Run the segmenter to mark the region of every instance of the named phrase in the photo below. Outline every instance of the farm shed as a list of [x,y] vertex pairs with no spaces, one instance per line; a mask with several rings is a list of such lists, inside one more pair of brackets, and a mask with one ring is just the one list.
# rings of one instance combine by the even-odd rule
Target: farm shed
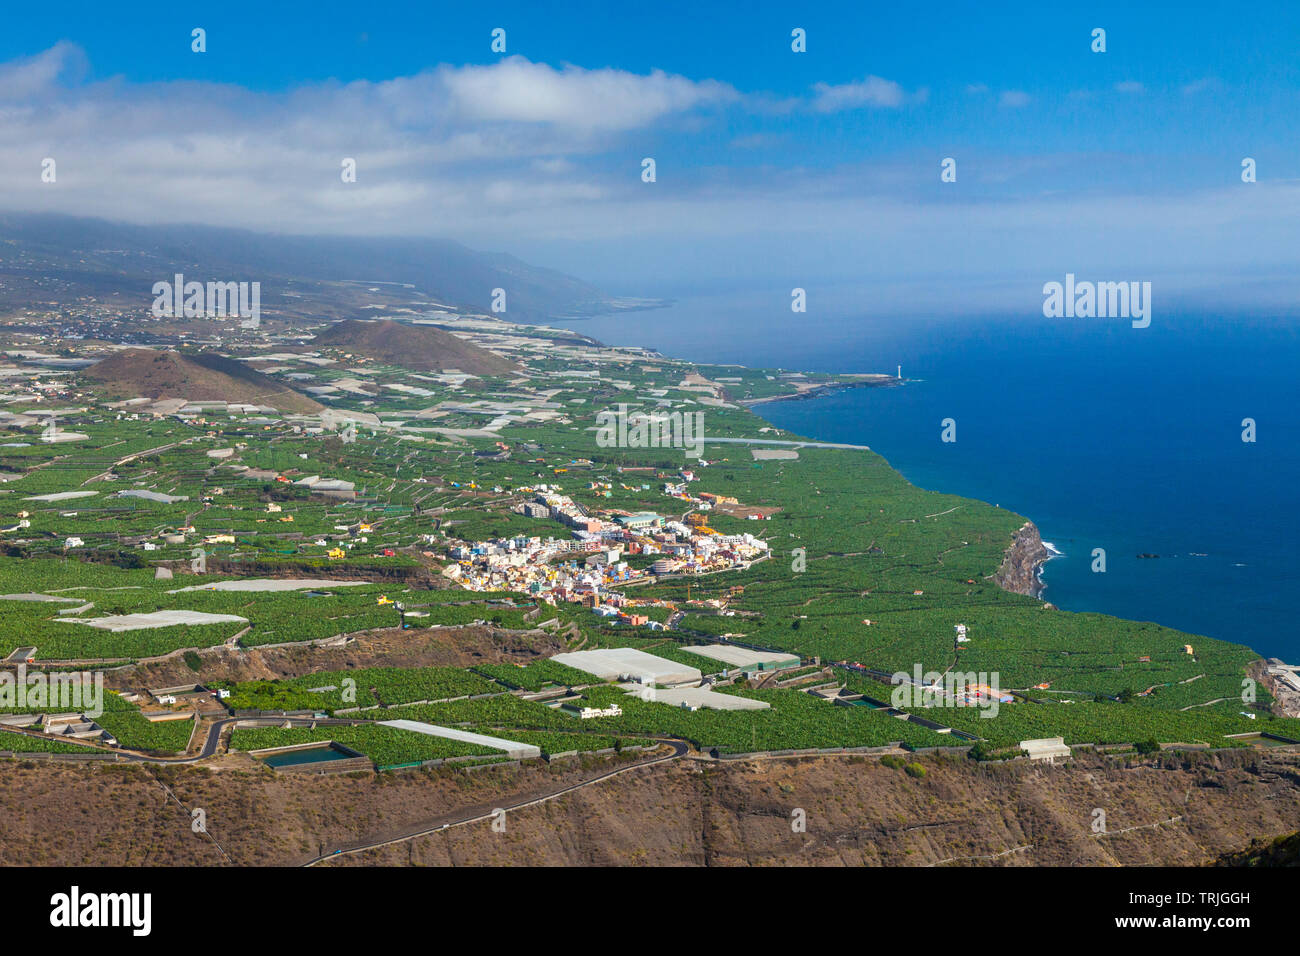
[[1031,761],[1042,761],[1054,764],[1058,757],[1068,757],[1072,754],[1070,748],[1064,744],[1063,736],[1050,738],[1024,740],[1020,742],[1020,748],[1028,754]]

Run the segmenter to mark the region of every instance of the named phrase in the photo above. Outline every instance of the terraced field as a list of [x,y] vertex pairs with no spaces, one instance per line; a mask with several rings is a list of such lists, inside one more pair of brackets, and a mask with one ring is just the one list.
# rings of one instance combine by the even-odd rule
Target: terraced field
[[[601,404],[700,375],[734,380],[736,392],[759,398],[785,389],[761,371],[615,358],[599,367],[600,379],[565,380],[574,366],[537,354],[528,363],[560,415],[509,421],[489,438],[449,441],[426,432],[359,429],[354,440],[304,434],[287,425],[214,418],[205,429],[170,419],[89,418],[74,423],[90,440],[64,444],[0,442],[0,469],[21,476],[0,488],[0,508],[31,524],[0,544],[0,592],[20,599],[1,601],[0,655],[35,644],[39,661],[134,661],[189,648],[291,646],[405,626],[413,632],[478,623],[519,633],[546,623],[570,647],[631,646],[713,673],[723,667],[680,646],[724,635],[812,660],[854,662],[884,672],[978,672],[1024,694],[989,721],[968,708],[918,709],[918,715],[1006,747],[1027,736],[1065,736],[1070,742],[1120,744],[1146,740],[1234,745],[1229,735],[1261,731],[1300,738],[1296,722],[1272,719],[1262,687],[1253,705],[1241,700],[1249,648],[1103,615],[1065,613],[999,587],[993,577],[1025,518],[983,503],[914,488],[870,451],[804,448],[797,459],[755,461],[741,445],[712,445],[690,491],[730,496],[771,516],[760,523],[718,509],[707,520],[721,534],[757,533],[771,544],[772,557],[741,571],[643,584],[634,593],[658,623],[681,611],[675,633],[613,625],[575,604],[543,605],[532,595],[466,592],[441,575],[448,546],[494,535],[567,535],[557,522],[514,514],[515,489],[549,481],[593,512],[652,510],[680,518],[685,506],[660,490],[685,462],[679,450],[601,448],[595,441],[594,416]],[[311,667],[290,679],[213,683],[232,692],[226,706],[237,709],[381,712],[508,733],[574,733],[605,741],[660,733],[729,752],[903,743],[914,748],[951,745],[955,738],[865,707],[836,707],[797,691],[725,689],[771,702],[762,712],[685,711],[628,697],[616,688],[595,686],[582,693],[594,704],[620,703],[625,713],[578,729],[574,718],[514,694],[600,683],[583,672],[539,660],[455,668]],[[104,715],[125,745],[166,752],[183,748],[191,722],[150,724],[129,708]],[[418,397],[401,390],[403,370],[377,365],[372,378],[387,414],[405,414],[452,393],[431,382]],[[232,616],[224,622],[105,631],[86,621],[167,610]],[[708,408],[709,435],[738,437],[757,435],[766,423],[746,408],[718,404]],[[205,588],[220,581],[268,576],[326,579],[294,590],[226,591]],[[325,499],[295,481],[314,474],[353,482],[356,499]],[[439,425],[475,429],[485,420],[459,404]],[[343,390],[330,401],[344,410],[372,400]],[[167,503],[118,494],[132,489],[189,499]],[[387,758],[400,754],[393,734],[380,733]],[[38,502],[36,496],[90,491],[90,496]],[[967,625],[970,643],[953,644],[956,623]],[[320,381],[342,380],[342,371],[324,369]]]

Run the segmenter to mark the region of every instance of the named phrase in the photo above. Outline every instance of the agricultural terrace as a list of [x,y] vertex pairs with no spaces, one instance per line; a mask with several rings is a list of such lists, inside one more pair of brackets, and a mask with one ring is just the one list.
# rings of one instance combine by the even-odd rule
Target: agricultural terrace
[[[633,646],[715,674],[722,666],[680,647],[721,637],[830,664],[844,661],[877,671],[987,672],[1018,695],[991,720],[964,708],[917,709],[916,714],[1004,748],[1023,738],[1061,735],[1073,743],[1180,742],[1232,746],[1231,735],[1265,731],[1300,739],[1297,722],[1272,718],[1264,688],[1250,707],[1240,699],[1251,649],[1146,623],[1063,611],[998,587],[993,578],[1024,517],[984,503],[913,487],[872,451],[800,448],[797,458],[756,460],[744,444],[706,444],[703,462],[687,461],[679,448],[601,448],[596,441],[596,414],[613,406],[703,414],[709,437],[788,438],[736,401],[794,393],[793,381],[771,371],[688,364],[626,351],[573,347],[521,330],[523,373],[519,378],[454,382],[373,362],[358,370],[286,359],[270,373],[308,375],[332,408],[375,416],[381,425],[311,435],[300,420],[208,413],[200,418],[133,414],[94,401],[59,424],[88,438],[45,444],[33,428],[0,428],[0,655],[34,644],[39,662],[139,662],[187,648],[266,648],[398,627],[420,630],[483,623],[578,648]],[[356,717],[407,718],[587,750],[664,734],[728,752],[902,743],[915,748],[952,745],[957,739],[869,706],[842,707],[793,689],[717,688],[769,702],[762,712],[689,711],[649,702],[547,660],[452,667],[317,669],[283,680],[220,683],[197,655],[196,678],[231,691],[232,709],[354,711]],[[684,521],[705,491],[741,502],[707,514],[708,525],[723,535],[755,534],[772,553],[743,570],[640,581],[626,593],[662,631],[616,623],[576,604],[549,605],[528,594],[466,591],[442,574],[451,547],[510,536],[569,539],[565,525],[514,511],[543,482],[598,515],[647,511]],[[236,730],[236,750],[323,737],[353,746],[382,766],[459,755],[452,743],[375,725],[340,730]],[[126,746],[177,753],[193,730],[192,721],[152,724],[119,700],[102,721]],[[594,706],[621,705],[623,716],[582,721],[522,695],[568,687]],[[105,626],[120,618],[163,611],[224,616],[216,622],[146,627]],[[319,582],[291,590],[218,590],[214,584],[267,577]],[[886,700],[890,689],[855,670],[832,671],[847,690]],[[696,472],[685,499],[663,492],[685,466]],[[350,483],[352,494],[313,494],[316,477]],[[954,645],[956,623],[967,624],[971,642]],[[628,561],[644,569],[650,554]]]

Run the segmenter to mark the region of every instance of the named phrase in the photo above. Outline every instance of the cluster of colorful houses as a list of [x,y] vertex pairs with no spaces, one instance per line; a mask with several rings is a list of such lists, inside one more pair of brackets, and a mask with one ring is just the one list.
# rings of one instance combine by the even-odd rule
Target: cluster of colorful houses
[[[453,563],[444,572],[470,591],[510,590],[527,593],[547,602],[582,602],[601,615],[625,617],[633,625],[657,626],[642,615],[621,610],[633,604],[618,588],[666,575],[681,574],[692,575],[745,567],[768,554],[768,543],[750,534],[720,534],[693,515],[685,522],[671,520],[652,512],[594,514],[555,487],[543,485],[529,491],[533,497],[516,505],[514,511],[531,517],[554,520],[571,528],[571,539],[525,535],[456,545],[446,555]],[[630,567],[629,556],[654,556],[648,567]]]

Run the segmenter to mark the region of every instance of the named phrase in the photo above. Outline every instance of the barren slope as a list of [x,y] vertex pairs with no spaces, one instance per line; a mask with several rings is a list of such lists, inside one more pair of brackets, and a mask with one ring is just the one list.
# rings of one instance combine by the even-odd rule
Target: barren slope
[[446,331],[429,326],[414,326],[387,320],[372,321],[346,320],[329,328],[317,336],[313,344],[341,349],[385,363],[417,371],[442,371],[453,369],[476,375],[504,375],[519,371],[513,363],[491,351],[481,348]]
[[[682,760],[636,770],[539,805],[509,813],[504,834],[481,822],[337,860],[344,865],[400,864],[925,865],[1099,865],[1202,864],[1249,846],[1253,836],[1294,832],[1300,819],[1300,755],[1243,751],[1211,754],[1170,754],[1131,762],[1080,754],[1070,767],[1044,768],[1021,761],[991,767],[962,758],[920,758],[928,773],[918,780],[868,757],[786,759],[721,764]],[[460,770],[345,776],[278,775],[234,754],[221,759],[216,770],[64,766],[0,760],[0,861],[9,864],[219,864],[222,859],[205,839],[191,832],[189,816],[169,801],[154,775],[161,772],[187,806],[205,807],[210,830],[237,864],[296,864],[341,846],[389,838],[461,809],[500,806],[591,777],[601,769],[569,762],[467,773]],[[1094,809],[1106,810],[1106,833],[1093,832]],[[790,828],[795,809],[806,812],[806,833]]]
[[112,393],[126,397],[181,398],[193,401],[221,401],[272,406],[282,412],[307,414],[318,411],[323,407],[316,401],[237,361],[208,353],[190,355],[167,351],[135,348],[124,350],[86,369],[83,373],[87,378],[104,384]]

